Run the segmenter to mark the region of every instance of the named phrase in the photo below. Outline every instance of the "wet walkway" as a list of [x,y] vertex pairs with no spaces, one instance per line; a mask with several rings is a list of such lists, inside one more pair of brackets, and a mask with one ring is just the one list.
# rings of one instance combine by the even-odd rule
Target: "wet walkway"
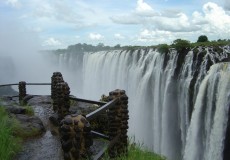
[[59,137],[51,134],[51,130],[48,118],[53,113],[51,104],[51,100],[49,97],[45,96],[36,96],[28,101],[28,104],[34,107],[34,109],[35,115],[39,117],[42,121],[46,129],[46,132],[42,135],[38,137],[32,138],[34,139],[29,139],[25,142],[24,142],[22,151],[16,156],[15,160],[63,160],[62,152]]

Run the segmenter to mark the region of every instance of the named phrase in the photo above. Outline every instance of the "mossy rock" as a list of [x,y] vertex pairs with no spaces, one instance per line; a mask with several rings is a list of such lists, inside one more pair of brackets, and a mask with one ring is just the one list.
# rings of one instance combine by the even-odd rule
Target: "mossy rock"
[[14,125],[13,130],[14,134],[17,135],[17,136],[25,139],[28,138],[40,135],[45,132],[45,128],[42,122],[39,118],[35,116],[31,116],[22,114],[14,114],[13,116],[12,114],[12,119],[14,119],[13,124]]

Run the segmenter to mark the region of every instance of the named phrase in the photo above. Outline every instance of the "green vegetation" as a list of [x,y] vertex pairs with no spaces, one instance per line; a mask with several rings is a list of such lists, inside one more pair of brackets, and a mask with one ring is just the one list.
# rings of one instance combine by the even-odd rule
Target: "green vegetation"
[[208,37],[205,35],[201,35],[200,37],[199,35],[197,42],[208,42]]
[[12,129],[12,134],[17,137],[23,140],[25,140],[25,139],[40,135],[41,134],[39,130],[36,128],[31,127],[31,129],[30,130],[26,129],[26,131],[22,126],[22,125],[18,120],[13,117],[12,118],[12,126],[13,124]]
[[218,47],[221,46],[230,45],[230,40],[220,40],[216,41],[212,41],[204,42],[199,42],[191,43],[191,47],[192,47],[205,46],[203,47],[208,46]]
[[[31,128],[31,130],[26,130],[22,127],[23,123],[22,125],[15,117],[14,114],[13,114],[9,116],[7,111],[6,111],[4,107],[0,106],[0,160],[10,160],[17,152],[21,150],[21,148],[22,140],[27,138],[30,137],[40,134],[40,132],[39,130],[35,128]],[[26,109],[26,114],[30,116],[34,115],[34,111],[32,107],[30,106],[24,106],[22,107]]]
[[27,105],[22,107],[26,109],[26,114],[32,116],[34,115],[34,110],[32,106]]
[[[193,43],[187,40],[182,39],[178,39],[174,40],[172,44],[163,44],[148,46],[130,46],[132,45],[126,46],[122,46],[119,44],[118,44],[114,46],[106,46],[102,43],[97,44],[99,45],[94,46],[90,44],[88,44],[82,43],[84,44],[79,43],[74,45],[70,45],[67,49],[59,49],[52,52],[53,53],[57,55],[68,53],[71,53],[82,54],[85,52],[91,52],[104,51],[120,49],[121,50],[127,50],[132,51],[140,49],[147,49],[151,48],[156,49],[161,53],[165,53],[169,52],[169,48],[175,48],[178,52],[200,46],[212,46],[217,47],[226,45],[230,45],[230,39],[225,39],[221,40],[221,39],[213,41],[209,41],[207,36],[205,35],[201,35],[200,37],[199,35],[197,42],[195,42]],[[46,52],[49,53],[51,52]]]
[[130,144],[132,145],[129,145],[128,150],[128,156],[125,155],[118,158],[116,159],[119,160],[163,160],[167,159],[163,157],[154,153],[141,148],[140,146],[134,144]]
[[171,46],[175,48],[178,52],[180,52],[186,49],[189,49],[191,46],[190,42],[186,40],[178,39],[176,40],[174,40],[172,45]]
[[[121,156],[114,159],[115,160],[166,160],[166,158],[149,151],[147,149],[143,149],[140,145],[132,144],[131,143],[128,147],[128,154],[126,155],[121,155]],[[104,160],[110,160],[109,155],[107,154],[101,159]]]
[[166,44],[159,44],[157,47],[158,52],[163,53],[168,53],[169,51],[169,46]]
[[9,118],[7,113],[4,108],[0,106],[0,159],[3,160],[8,160],[12,159],[12,155],[13,156],[19,151],[21,147],[20,143],[20,139],[13,136],[14,132],[14,128],[16,127],[16,124]]

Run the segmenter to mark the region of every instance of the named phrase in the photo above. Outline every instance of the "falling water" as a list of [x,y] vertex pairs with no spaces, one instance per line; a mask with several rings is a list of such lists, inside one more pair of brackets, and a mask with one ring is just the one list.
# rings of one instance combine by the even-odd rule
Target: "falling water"
[[212,159],[219,160],[223,159],[223,154],[224,140],[225,134],[228,118],[228,112],[230,101],[230,66],[226,63],[222,63],[220,64],[216,64],[211,67],[208,74],[202,82],[200,86],[199,91],[192,116],[191,123],[188,131],[185,149],[184,158],[186,160],[190,160],[199,159],[208,160]]
[[139,50],[134,52],[119,51],[109,52],[105,52],[89,53],[84,56],[83,71],[84,74],[83,79],[83,90],[84,95],[92,99],[98,99],[102,93],[106,93],[117,88],[125,89],[130,98],[130,124],[129,135],[134,136],[136,140],[158,153],[174,158],[179,158],[181,145],[180,138],[180,129],[178,125],[178,111],[176,97],[177,99],[176,88],[176,83],[173,79],[174,70],[176,66],[177,54],[175,53],[170,54],[167,66],[163,70],[164,59],[164,55],[152,50],[146,52],[145,50]]
[[[216,160],[221,159],[223,150],[223,143],[225,135],[226,125],[228,119],[227,114],[229,99],[230,71],[228,63],[223,63],[215,64],[228,56],[229,52],[229,47],[221,55],[211,52],[207,49],[207,53],[201,52],[196,54],[190,51],[181,63],[179,73],[176,73],[177,64],[179,54],[174,50],[170,50],[170,54],[162,54],[152,49],[142,49],[130,51],[119,50],[111,51],[104,51],[93,53],[84,53],[79,56],[68,53],[59,57],[59,65],[67,66],[67,70],[73,70],[77,84],[74,90],[78,91],[80,97],[90,99],[98,100],[102,94],[107,94],[111,91],[118,88],[126,90],[129,100],[129,108],[130,114],[129,127],[129,135],[149,149],[157,153],[165,156],[170,160],[176,160],[183,159],[187,160],[202,159],[209,159],[214,156]],[[210,70],[208,68],[213,65]]]

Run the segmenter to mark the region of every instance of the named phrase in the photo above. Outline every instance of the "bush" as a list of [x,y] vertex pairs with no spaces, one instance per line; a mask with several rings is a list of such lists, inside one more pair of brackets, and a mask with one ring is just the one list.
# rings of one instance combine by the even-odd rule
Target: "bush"
[[157,47],[158,52],[163,53],[161,54],[165,53],[168,53],[169,51],[169,46],[166,44],[159,44]]
[[181,52],[185,50],[190,48],[191,46],[190,42],[186,40],[178,39],[176,40],[174,40],[172,46],[173,47],[179,52]]
[[197,42],[208,42],[208,37],[205,35],[201,35],[200,37],[199,35]]

